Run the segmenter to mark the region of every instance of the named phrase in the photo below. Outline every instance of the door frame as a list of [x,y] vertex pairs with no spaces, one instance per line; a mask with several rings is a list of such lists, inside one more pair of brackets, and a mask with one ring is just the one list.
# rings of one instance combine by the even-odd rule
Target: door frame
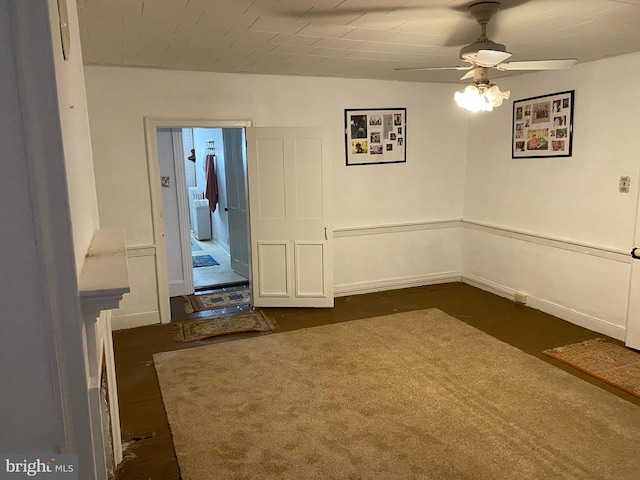
[[186,174],[184,164],[184,151],[182,133],[182,129],[172,129],[173,163],[178,209],[178,220],[180,241],[183,248],[181,249],[182,261],[182,271],[184,282],[184,289],[188,295],[194,293],[193,268],[191,258],[191,251],[189,230],[189,206],[187,189],[186,184]]
[[151,207],[153,238],[153,247],[155,251],[156,282],[160,323],[164,324],[171,322],[171,314],[166,253],[166,243],[164,237],[164,228],[160,170],[158,158],[157,139],[157,128],[164,128],[178,129],[187,128],[249,128],[253,126],[253,120],[241,120],[173,118],[144,117],[144,126],[148,176]]
[[[229,237],[229,246],[230,266],[232,271],[247,278],[251,284],[251,268],[249,260],[251,251],[248,189],[248,163],[246,149],[246,129],[222,129],[224,156],[224,180],[227,194],[225,209],[227,213],[227,221]],[[229,200],[231,194],[237,202],[239,193],[243,194],[245,205],[245,213],[242,217],[243,229],[238,228],[236,222],[238,218],[238,205],[231,206]],[[241,253],[246,254],[246,258],[238,258],[238,235],[241,230],[244,246]],[[234,222],[234,226],[232,229],[232,217]],[[246,260],[246,270],[243,261]]]

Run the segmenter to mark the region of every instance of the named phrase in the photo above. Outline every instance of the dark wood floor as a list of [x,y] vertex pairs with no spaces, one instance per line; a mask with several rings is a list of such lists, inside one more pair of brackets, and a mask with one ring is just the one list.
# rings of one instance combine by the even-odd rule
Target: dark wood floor
[[[461,283],[445,284],[337,298],[333,309],[263,309],[264,313],[278,322],[280,332],[400,312],[431,308],[437,308],[499,339],[640,406],[639,399],[584,374],[550,358],[542,353],[546,349],[604,336],[527,307],[520,306],[508,300]],[[118,480],[172,480],[180,478],[167,420],[153,363],[153,354],[160,352],[273,333],[249,333],[229,335],[208,340],[188,343],[177,343],[172,339],[173,324],[137,328],[113,333],[123,442],[126,448],[125,458],[118,471]],[[180,298],[171,303],[175,317],[182,318]]]

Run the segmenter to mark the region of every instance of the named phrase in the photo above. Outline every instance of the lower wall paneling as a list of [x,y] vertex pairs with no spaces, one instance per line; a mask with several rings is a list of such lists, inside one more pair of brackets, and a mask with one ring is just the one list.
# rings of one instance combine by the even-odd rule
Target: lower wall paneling
[[456,220],[420,222],[402,224],[338,228],[334,229],[334,289],[336,296],[341,296],[455,281],[460,281],[460,222]]
[[[334,294],[342,296],[449,282],[461,281],[513,300],[515,292],[527,294],[527,305],[592,330],[621,340],[625,337],[631,260],[627,253],[613,249],[587,245],[460,220],[445,220],[385,225],[334,228],[333,256],[334,268]],[[155,247],[130,247],[128,252],[131,292],[125,295],[120,308],[113,312],[113,329],[119,329],[161,323],[155,263]]]
[[112,329],[116,330],[160,323],[160,319],[154,247],[128,247],[127,252],[130,286],[131,292],[124,295],[119,309],[113,311],[112,318]]
[[462,279],[467,283],[511,299],[517,291],[528,296],[527,305],[592,330],[620,339],[624,339],[628,301],[630,266],[630,259],[625,255],[612,249],[567,243],[554,239],[514,232],[503,229],[475,225],[470,222],[465,224],[462,236]]

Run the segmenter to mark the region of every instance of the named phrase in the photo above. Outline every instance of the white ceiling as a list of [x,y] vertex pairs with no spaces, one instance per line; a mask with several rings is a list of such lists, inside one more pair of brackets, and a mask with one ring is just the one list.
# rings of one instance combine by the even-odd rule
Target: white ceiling
[[[468,12],[467,6],[478,1],[462,0],[78,0],[83,55],[85,65],[127,66],[199,71],[266,74],[323,76],[396,80],[457,82],[464,71],[395,71],[405,67],[433,67],[465,65],[458,60],[459,47],[475,41],[481,29]],[[640,51],[640,0],[502,0],[502,7],[489,25],[488,38],[505,45],[513,55],[508,61],[568,58],[577,58],[579,63]],[[509,74],[493,70],[493,77]]]

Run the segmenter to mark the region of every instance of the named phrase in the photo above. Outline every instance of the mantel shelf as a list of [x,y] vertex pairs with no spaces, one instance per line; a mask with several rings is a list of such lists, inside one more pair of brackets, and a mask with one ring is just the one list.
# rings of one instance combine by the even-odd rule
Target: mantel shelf
[[109,310],[118,308],[124,294],[130,291],[128,272],[125,237],[123,229],[103,229],[95,231],[91,244],[86,255],[79,282],[81,305],[84,312],[99,312],[103,310]]

